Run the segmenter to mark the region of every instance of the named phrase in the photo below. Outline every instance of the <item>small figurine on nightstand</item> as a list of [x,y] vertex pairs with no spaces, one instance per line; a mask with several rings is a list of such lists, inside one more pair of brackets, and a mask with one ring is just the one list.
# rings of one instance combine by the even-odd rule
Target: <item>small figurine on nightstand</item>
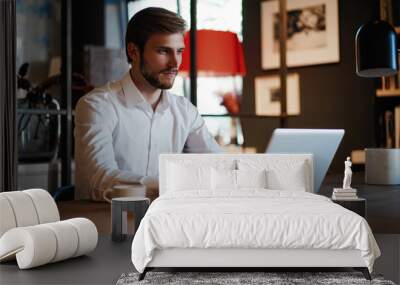
[[348,200],[353,199],[357,199],[357,190],[351,187],[352,171],[351,169],[352,163],[349,156],[344,163],[345,165],[344,177],[343,182],[343,188],[334,188],[333,194],[332,195],[332,199],[337,199],[335,200],[342,199]]
[[350,161],[350,157],[347,157],[347,160],[344,162],[345,166],[344,176],[343,185],[343,189],[351,189],[352,169],[351,171],[352,162]]

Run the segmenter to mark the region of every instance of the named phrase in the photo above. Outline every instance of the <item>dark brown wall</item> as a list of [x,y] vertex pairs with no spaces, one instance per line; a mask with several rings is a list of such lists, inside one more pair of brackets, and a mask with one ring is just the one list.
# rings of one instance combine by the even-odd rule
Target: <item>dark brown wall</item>
[[[358,27],[369,20],[379,18],[378,0],[339,0],[339,21],[340,59],[339,63],[292,68],[288,71],[299,73],[300,79],[301,114],[302,115],[288,118],[288,128],[344,128],[346,133],[343,140],[331,166],[331,171],[336,172],[343,170],[343,162],[346,156],[350,155],[351,150],[374,146],[375,142],[374,133],[374,109],[376,80],[357,77],[355,73],[355,35]],[[262,75],[271,75],[278,74],[278,70],[267,71],[261,69],[260,14],[260,0],[243,0],[243,38],[244,50],[248,73],[244,79],[242,109],[244,113],[254,113],[255,108],[254,85],[254,77]],[[251,146],[256,146],[258,151],[264,151],[273,129],[279,127],[279,119],[248,119],[242,121],[246,145]]]

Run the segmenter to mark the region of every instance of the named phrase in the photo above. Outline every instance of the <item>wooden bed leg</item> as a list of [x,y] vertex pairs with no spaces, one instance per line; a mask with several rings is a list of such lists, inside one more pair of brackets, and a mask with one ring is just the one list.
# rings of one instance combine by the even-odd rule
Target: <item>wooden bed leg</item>
[[358,267],[353,269],[356,269],[354,270],[360,271],[362,272],[366,280],[372,280],[371,276],[367,267]]
[[139,274],[138,281],[142,281],[145,277],[146,274],[148,270],[146,267],[143,272]]

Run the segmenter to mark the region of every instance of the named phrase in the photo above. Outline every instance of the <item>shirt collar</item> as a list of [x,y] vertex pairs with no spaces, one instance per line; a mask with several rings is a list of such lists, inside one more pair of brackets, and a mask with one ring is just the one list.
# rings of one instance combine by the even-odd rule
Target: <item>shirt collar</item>
[[121,82],[123,91],[127,106],[129,107],[145,103],[147,103],[145,99],[132,80],[129,70],[122,79]]
[[[129,70],[122,79],[121,82],[123,91],[127,106],[130,107],[141,105],[139,106],[148,106],[151,108],[150,104],[146,100],[141,93],[134,83],[132,79]],[[168,93],[166,90],[162,90],[161,99],[156,109],[156,112],[164,113],[169,106]]]
[[169,106],[170,105],[168,95],[169,97],[168,91],[164,90],[162,90],[161,99],[156,109],[156,112],[161,113],[163,113],[167,110]]

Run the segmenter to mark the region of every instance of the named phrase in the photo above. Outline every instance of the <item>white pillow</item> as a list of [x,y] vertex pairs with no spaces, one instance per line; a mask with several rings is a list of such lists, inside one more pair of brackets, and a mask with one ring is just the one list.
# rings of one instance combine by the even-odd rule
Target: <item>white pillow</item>
[[235,190],[236,188],[236,170],[224,169],[220,169],[212,168],[211,173],[211,184],[212,182],[211,188],[214,190],[222,189],[229,190]]
[[210,189],[211,185],[211,176],[210,172],[212,167],[202,166],[197,166],[181,164],[169,162],[167,166],[168,167],[167,171],[168,175],[166,183],[167,189],[170,191],[181,191],[199,189]]
[[264,170],[236,170],[236,174],[237,188],[267,188],[267,172],[264,168]]
[[275,190],[286,190],[305,191],[308,189],[311,182],[309,178],[310,171],[308,161],[301,160],[275,159],[268,158],[262,159],[253,159],[247,158],[238,160],[238,168],[241,170],[253,170],[251,171],[266,169],[267,188]]
[[307,174],[307,165],[304,161],[303,163],[296,164],[291,167],[284,170],[278,169],[271,169],[267,170],[267,188],[277,190],[303,191],[306,191],[308,183]]
[[212,168],[211,172],[212,190],[222,190],[220,189],[228,190],[237,190],[241,188],[267,188],[266,170],[230,170],[218,169]]

